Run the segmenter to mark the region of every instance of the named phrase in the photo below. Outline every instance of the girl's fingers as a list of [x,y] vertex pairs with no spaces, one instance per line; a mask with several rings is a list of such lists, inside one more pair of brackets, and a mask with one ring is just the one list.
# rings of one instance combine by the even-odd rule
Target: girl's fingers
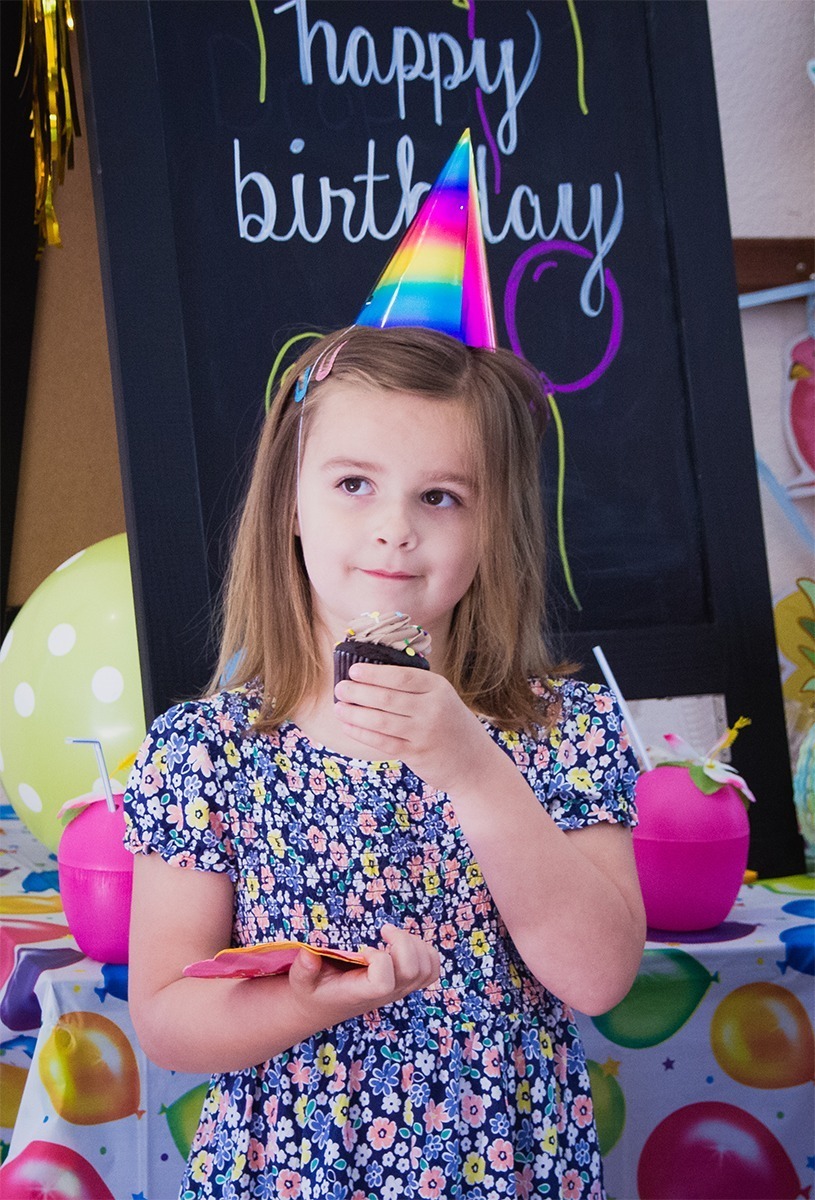
[[392,991],[395,985],[395,971],[393,962],[387,952],[380,950],[366,948],[362,952],[368,961],[367,980],[373,989],[375,995],[387,995]]
[[399,693],[421,693],[429,690],[432,685],[432,672],[410,668],[385,664],[355,663],[350,668],[350,680],[373,686],[391,688]]
[[436,949],[419,937],[388,924],[381,930],[386,949],[360,947],[360,952],[366,961],[366,967],[344,972],[305,950],[301,951],[291,966],[289,980],[293,992],[302,1004],[325,1012],[327,1023],[332,1024],[402,998],[411,992],[431,985],[439,978],[439,958]]
[[391,738],[402,741],[407,739],[409,732],[409,718],[359,706],[339,701],[335,707],[335,715],[340,721],[358,731],[364,731],[381,738]]
[[382,932],[394,965],[395,976],[398,983],[404,985],[421,977],[419,948],[416,944],[416,939],[405,933],[392,927],[385,927]]
[[406,985],[406,992],[427,986],[438,978],[440,969],[438,953],[433,946],[416,935],[410,934],[392,925],[384,925],[381,931],[395,965],[396,979]]
[[304,949],[300,951],[291,966],[289,976],[291,986],[298,991],[312,992],[316,989],[321,972],[322,961],[320,957]]
[[381,709],[377,706],[338,697],[334,711],[337,716],[350,722],[365,724],[369,727],[393,725],[404,722],[410,719],[407,714]]
[[405,693],[394,689],[362,683],[354,683],[348,680],[343,680],[335,686],[335,698],[340,702],[369,711],[406,717],[412,715],[415,706],[414,693]]

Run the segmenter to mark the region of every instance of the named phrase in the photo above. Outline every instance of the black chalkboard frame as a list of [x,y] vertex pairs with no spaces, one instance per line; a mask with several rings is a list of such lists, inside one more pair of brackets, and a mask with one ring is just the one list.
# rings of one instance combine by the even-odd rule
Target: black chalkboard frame
[[[796,826],[744,366],[706,7],[702,0],[646,0],[641,5],[657,129],[682,373],[692,416],[692,439],[712,611],[710,622],[659,628],[583,631],[567,637],[567,653],[584,663],[584,676],[600,678],[590,647],[600,640],[628,699],[723,692],[730,720],[747,713],[760,733],[746,732],[735,746],[734,760],[761,800],[751,811],[751,866],[765,876],[803,870],[803,848]],[[198,479],[171,197],[149,0],[85,0],[80,13],[80,42],[114,390],[147,718],[204,685],[213,658],[209,632],[214,600]],[[155,442],[157,424],[164,428],[159,454]]]

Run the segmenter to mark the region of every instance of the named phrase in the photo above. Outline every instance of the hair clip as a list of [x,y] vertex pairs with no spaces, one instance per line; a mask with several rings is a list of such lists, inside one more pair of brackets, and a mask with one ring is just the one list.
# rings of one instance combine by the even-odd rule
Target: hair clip
[[333,348],[323,360],[322,354],[315,364],[315,378],[318,382],[324,380],[330,373],[334,366],[337,356],[348,340],[344,339]]
[[307,392],[313,368],[313,365],[307,368],[298,379],[295,386],[294,397],[294,402],[299,404],[304,400]]

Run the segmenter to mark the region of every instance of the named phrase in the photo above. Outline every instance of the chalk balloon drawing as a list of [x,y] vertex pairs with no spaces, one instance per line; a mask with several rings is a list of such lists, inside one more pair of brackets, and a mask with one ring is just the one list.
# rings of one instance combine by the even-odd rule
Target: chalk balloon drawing
[[[557,268],[559,255],[571,255],[590,260],[594,257],[586,248],[568,241],[556,240],[537,243],[523,252],[516,262],[507,281],[504,297],[504,314],[511,346],[516,353],[525,358],[524,351],[518,333],[516,314],[519,290],[524,273],[535,259],[541,259],[532,272],[533,283],[539,283],[544,271]],[[569,393],[585,390],[598,380],[608,368],[619,350],[623,333],[623,305],[619,288],[610,270],[605,267],[599,277],[603,283],[601,308],[607,292],[611,302],[611,326],[607,344],[600,360],[577,379],[557,382],[549,378],[545,370],[540,371],[542,382],[548,392]],[[587,313],[583,293],[587,294],[594,277],[590,272],[585,277],[581,291],[581,308]]]

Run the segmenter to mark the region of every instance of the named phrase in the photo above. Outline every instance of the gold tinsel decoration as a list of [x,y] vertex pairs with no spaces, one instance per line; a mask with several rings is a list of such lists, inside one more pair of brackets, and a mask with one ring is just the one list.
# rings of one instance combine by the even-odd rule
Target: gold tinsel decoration
[[62,246],[54,204],[55,189],[64,182],[66,167],[73,168],[73,139],[81,133],[77,119],[70,51],[69,34],[75,28],[71,0],[23,0],[20,50],[15,72],[17,77],[25,60],[32,94],[32,136],[34,143],[35,194],[34,221],[39,226],[40,254],[45,245]]

